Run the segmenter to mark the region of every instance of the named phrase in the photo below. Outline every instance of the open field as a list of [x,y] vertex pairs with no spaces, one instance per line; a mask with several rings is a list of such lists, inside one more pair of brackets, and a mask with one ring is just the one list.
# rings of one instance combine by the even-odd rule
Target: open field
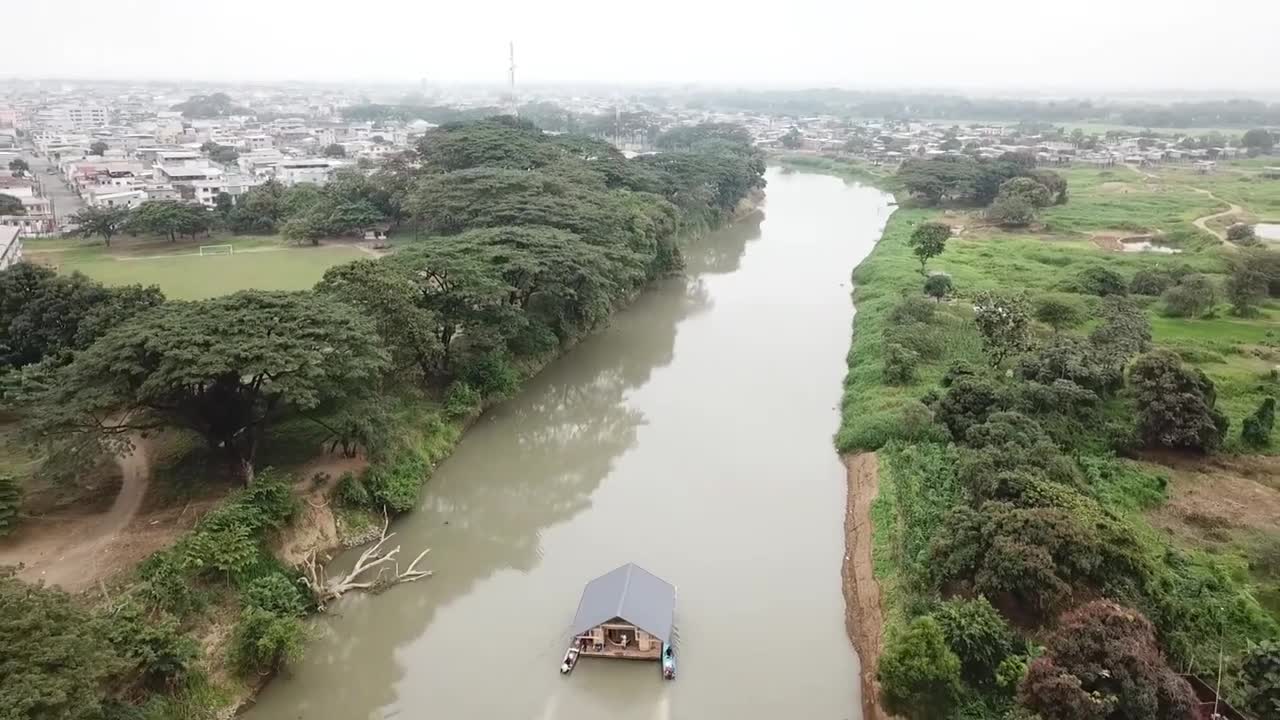
[[[30,241],[26,246],[27,259],[54,267],[61,272],[80,272],[107,285],[143,284],[159,286],[172,299],[202,299],[246,289],[298,290],[310,288],[329,267],[366,256],[358,247],[348,244],[332,244],[316,246],[291,246],[273,236],[215,237],[207,239],[187,240],[171,243],[164,240],[117,238],[109,249],[100,242],[68,238]],[[200,245],[232,244],[235,254],[199,256]]]

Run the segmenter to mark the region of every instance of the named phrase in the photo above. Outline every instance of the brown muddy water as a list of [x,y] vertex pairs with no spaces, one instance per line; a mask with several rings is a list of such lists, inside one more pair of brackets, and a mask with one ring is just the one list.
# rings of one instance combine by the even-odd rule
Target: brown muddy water
[[[580,344],[479,421],[426,486],[421,506],[393,527],[409,558],[426,546],[435,577],[372,596],[349,596],[318,621],[304,658],[271,682],[247,716],[253,720],[402,718],[587,719],[851,720],[859,717],[858,661],[846,635],[841,582],[846,475],[832,446],[852,318],[849,272],[871,250],[892,210],[890,195],[832,177],[770,169],[763,215],[703,237],[686,250],[687,276],[662,282],[617,316],[609,328]],[[663,681],[657,663],[584,658],[569,677],[557,672],[583,583],[626,562],[634,562],[676,585],[677,680]]]

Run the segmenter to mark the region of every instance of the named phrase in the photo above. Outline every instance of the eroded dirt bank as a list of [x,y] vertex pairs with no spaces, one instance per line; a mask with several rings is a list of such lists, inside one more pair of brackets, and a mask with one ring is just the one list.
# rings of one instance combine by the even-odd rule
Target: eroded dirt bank
[[843,588],[846,604],[846,628],[860,659],[861,693],[864,720],[884,720],[889,717],[879,706],[876,673],[883,640],[883,623],[879,587],[873,573],[871,506],[878,492],[878,459],[874,452],[845,456],[848,482],[848,494],[845,522],[846,548],[842,570]]

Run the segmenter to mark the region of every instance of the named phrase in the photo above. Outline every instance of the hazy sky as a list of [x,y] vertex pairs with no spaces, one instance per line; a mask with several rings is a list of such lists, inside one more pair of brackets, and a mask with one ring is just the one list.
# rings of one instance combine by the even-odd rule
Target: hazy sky
[[592,0],[383,0],[374,3],[345,0],[211,0],[207,3],[157,0],[0,0],[1,76],[239,80],[430,80],[443,83],[506,82],[507,40],[515,40],[519,82],[690,83],[723,85],[1138,90],[1149,89],[1280,90],[1280,0],[1077,0],[1050,2],[1031,0],[745,0],[645,0],[639,3]]

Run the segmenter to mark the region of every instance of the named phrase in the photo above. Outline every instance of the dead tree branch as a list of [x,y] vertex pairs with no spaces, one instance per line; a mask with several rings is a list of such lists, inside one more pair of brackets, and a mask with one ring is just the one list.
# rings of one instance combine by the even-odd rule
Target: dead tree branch
[[[362,553],[351,570],[339,577],[328,578],[322,564],[318,561],[315,550],[311,551],[301,566],[306,584],[312,593],[318,608],[323,611],[329,603],[354,590],[380,591],[392,585],[415,581],[432,575],[431,571],[417,569],[418,564],[430,550],[425,548],[404,571],[400,570],[397,558],[400,548],[399,544],[383,553],[382,548],[396,533],[388,533],[389,520],[384,509],[384,524],[377,542]],[[387,574],[388,565],[393,566],[395,570]],[[371,578],[369,573],[375,570]]]

